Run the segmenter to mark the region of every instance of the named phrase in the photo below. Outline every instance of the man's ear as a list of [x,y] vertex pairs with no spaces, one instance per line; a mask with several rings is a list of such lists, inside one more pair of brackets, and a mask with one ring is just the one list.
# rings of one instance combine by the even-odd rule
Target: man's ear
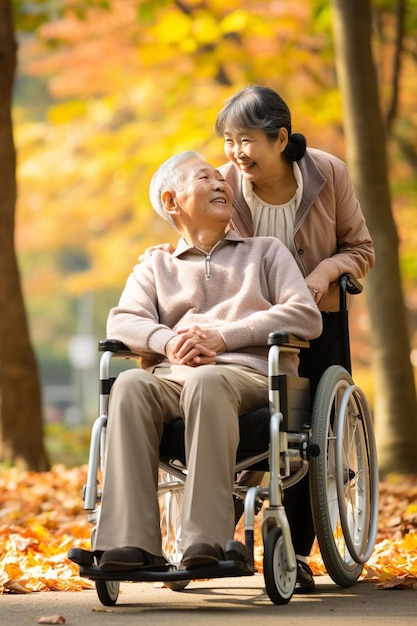
[[162,193],[162,200],[168,213],[178,213],[177,203],[176,200],[175,193],[171,191],[167,190]]

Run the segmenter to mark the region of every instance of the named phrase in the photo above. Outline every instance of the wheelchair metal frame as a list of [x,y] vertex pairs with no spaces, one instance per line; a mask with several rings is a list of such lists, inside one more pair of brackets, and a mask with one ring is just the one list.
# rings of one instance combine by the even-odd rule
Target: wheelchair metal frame
[[[374,546],[377,523],[377,496],[378,484],[376,451],[370,414],[363,392],[356,387],[345,369],[335,365],[323,374],[324,384],[318,388],[319,406],[313,406],[313,413],[327,415],[326,427],[315,433],[314,427],[284,413],[281,400],[282,382],[292,379],[279,374],[279,356],[284,351],[297,353],[310,343],[285,333],[272,333],[269,338],[268,368],[270,417],[268,450],[236,462],[236,472],[260,462],[269,459],[269,485],[265,487],[240,488],[235,491],[241,497],[245,496],[244,516],[245,542],[250,558],[246,564],[230,559],[209,568],[181,570],[175,562],[166,572],[143,571],[103,573],[97,566],[90,553],[77,549],[71,551],[69,557],[80,566],[80,574],[95,580],[99,599],[106,605],[116,604],[118,594],[118,582],[122,580],[149,581],[161,580],[174,590],[183,589],[191,579],[249,575],[254,574],[254,528],[258,502],[269,501],[263,512],[262,537],[264,544],[264,574],[267,593],[274,604],[284,604],[289,601],[295,588],[297,567],[290,529],[283,502],[284,489],[295,484],[304,477],[312,466],[313,481],[309,478],[314,492],[312,501],[315,525],[321,525],[317,518],[325,518],[326,533],[318,537],[323,558],[330,574],[337,584],[348,586],[356,581]],[[111,384],[110,370],[112,358],[139,359],[118,341],[106,340],[101,343],[99,416],[93,424],[87,478],[83,491],[84,507],[92,524],[97,522],[97,504],[102,499],[98,486],[98,471],[103,467],[107,418]],[[160,460],[160,468],[170,476],[169,480],[159,484],[159,495],[181,493],[186,477],[186,468],[174,460]],[[349,276],[341,278],[341,304],[346,307],[346,291],[358,293],[361,286]],[[331,479],[331,488],[337,492],[335,518],[333,493],[327,485],[329,468],[334,468],[329,459],[334,457],[341,470],[332,470],[337,480]],[[348,437],[356,443],[351,461],[345,447],[350,444],[345,435],[352,416],[354,434],[349,430]],[[341,520],[343,549],[339,547],[340,538],[331,537],[336,517]],[[360,466],[356,472],[361,482],[359,491],[352,488],[351,465]],[[289,402],[285,402],[285,411],[290,412]],[[341,395],[329,388],[329,381]],[[318,489],[315,482],[327,483]],[[347,505],[343,499],[353,497]],[[338,445],[333,453],[333,441]],[[361,518],[351,522],[353,516]]]

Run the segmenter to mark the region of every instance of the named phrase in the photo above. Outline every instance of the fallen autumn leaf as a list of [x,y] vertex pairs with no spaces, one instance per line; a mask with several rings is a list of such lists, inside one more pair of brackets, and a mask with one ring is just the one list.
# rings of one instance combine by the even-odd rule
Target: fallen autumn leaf
[[64,619],[66,618],[61,615],[54,615],[50,616],[44,616],[38,619],[37,622],[39,624],[65,624],[66,620]]
[[[94,587],[92,582],[79,576],[78,566],[67,559],[68,550],[72,547],[90,548],[91,525],[83,508],[82,487],[86,480],[87,467],[69,468],[57,464],[50,472],[40,473],[19,471],[15,469],[4,469],[0,476],[0,593],[25,593],[35,591],[76,591]],[[363,577],[384,588],[412,588],[417,582],[417,491],[415,476],[392,476],[380,483],[380,509],[378,535],[374,552],[364,568]],[[258,571],[262,572],[263,551],[260,526],[262,515],[257,516],[255,535],[255,560]],[[310,565],[317,576],[326,573],[317,544],[311,554]],[[241,524],[237,530],[237,539],[244,532]],[[38,622],[43,623],[65,623],[61,622]]]

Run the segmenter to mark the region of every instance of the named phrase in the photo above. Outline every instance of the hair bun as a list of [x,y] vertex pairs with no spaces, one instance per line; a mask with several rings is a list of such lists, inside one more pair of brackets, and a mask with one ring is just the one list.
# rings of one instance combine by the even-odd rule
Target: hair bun
[[292,133],[289,138],[287,146],[284,152],[288,159],[292,161],[299,161],[305,155],[307,143],[304,135],[300,133]]

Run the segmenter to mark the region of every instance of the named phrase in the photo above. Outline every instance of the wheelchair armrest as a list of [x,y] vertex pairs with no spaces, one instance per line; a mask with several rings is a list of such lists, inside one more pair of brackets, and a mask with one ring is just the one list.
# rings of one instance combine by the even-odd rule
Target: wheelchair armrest
[[136,358],[139,356],[134,353],[122,342],[118,340],[109,339],[105,339],[101,341],[100,339],[98,348],[99,352],[110,352],[117,353],[117,355],[129,357],[130,356]]
[[289,333],[283,332],[275,332],[269,334],[268,341],[268,345],[271,346],[275,345],[280,346],[285,346],[291,348],[308,348],[310,344],[309,340],[305,340]]

